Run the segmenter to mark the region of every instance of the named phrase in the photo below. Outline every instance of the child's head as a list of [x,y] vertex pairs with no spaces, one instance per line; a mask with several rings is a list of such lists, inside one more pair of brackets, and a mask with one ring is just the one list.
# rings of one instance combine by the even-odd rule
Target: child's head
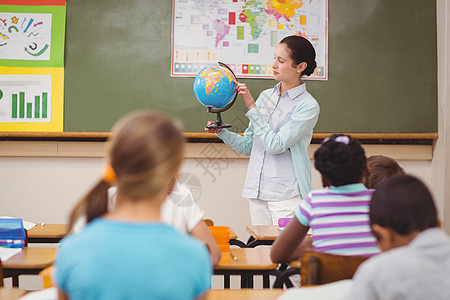
[[114,132],[109,150],[109,162],[116,175],[116,183],[119,194],[136,199],[145,198],[162,192],[166,193],[169,185],[171,181],[177,173],[182,160],[184,139],[179,127],[171,120],[163,115],[146,111],[142,111],[129,114],[118,122],[113,129]]
[[393,175],[398,174],[405,174],[404,170],[398,164],[394,159],[381,155],[377,155],[368,157],[367,162],[369,172],[366,174],[364,174],[363,182],[367,188],[375,188],[380,182]]
[[312,45],[307,39],[300,36],[292,35],[293,36],[288,36],[282,39],[279,44],[283,44],[286,45],[291,55],[293,62],[293,67],[294,67],[305,61],[307,65],[305,69],[301,72],[301,76],[306,75],[308,76],[312,74],[317,65],[316,60],[315,62],[316,54],[315,50]]
[[364,172],[366,168],[366,158],[364,150],[358,140],[346,135],[335,134],[325,139],[321,146],[317,150],[314,155],[316,168],[329,183],[334,186],[339,186],[349,184],[360,183]]
[[412,237],[424,230],[438,226],[437,210],[431,194],[425,185],[418,179],[409,175],[394,175],[379,184],[372,197],[370,204],[370,222],[374,235],[377,239],[381,249],[384,251],[402,245],[398,242],[403,237]]
[[146,111],[132,113],[124,117],[114,126],[109,148],[107,173],[88,193],[77,205],[72,211],[69,222],[70,230],[80,217],[85,216],[88,223],[107,212],[108,206],[108,190],[112,184],[117,185],[118,202],[121,197],[135,201],[143,199],[149,199],[158,195],[166,195],[172,180],[177,173],[182,160],[183,152],[184,138],[179,128],[172,120],[158,113]]

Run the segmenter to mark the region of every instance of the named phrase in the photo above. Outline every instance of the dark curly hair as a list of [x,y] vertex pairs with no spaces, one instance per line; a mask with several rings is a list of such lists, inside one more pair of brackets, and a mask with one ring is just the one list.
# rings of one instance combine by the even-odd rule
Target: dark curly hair
[[315,168],[328,180],[331,185],[336,186],[346,185],[347,184],[360,183],[364,172],[366,168],[366,159],[365,152],[358,140],[346,135],[335,134],[325,139],[321,146],[314,154],[315,162]]

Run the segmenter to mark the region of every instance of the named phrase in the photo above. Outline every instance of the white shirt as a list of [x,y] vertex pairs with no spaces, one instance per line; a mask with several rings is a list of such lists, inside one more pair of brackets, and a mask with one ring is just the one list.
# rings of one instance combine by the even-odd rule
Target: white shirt
[[370,299],[373,300],[394,300],[403,299],[416,300],[430,299],[437,300],[450,299],[450,241],[449,237],[443,230],[436,228],[432,228],[426,230],[421,233],[412,241],[408,245],[385,252],[371,258],[362,264],[357,271],[354,277],[354,282],[352,291],[347,299],[360,300]]
[[[253,145],[248,167],[248,170],[242,196],[248,198],[252,198],[269,201],[280,201],[289,199],[299,195],[298,186],[294,170],[290,149],[288,149],[283,153],[271,155],[266,150],[263,143],[259,137],[255,136],[253,140]],[[259,108],[261,115],[275,133],[279,131],[282,126],[289,122],[295,107],[301,99],[300,95],[307,91],[304,84],[298,86],[280,95],[279,84],[274,87],[272,92]]]
[[[182,184],[176,183],[174,189],[164,202],[161,208],[161,219],[163,222],[172,226],[180,232],[185,233],[190,233],[199,222],[203,219],[204,211],[202,211],[194,200],[191,192],[188,187]],[[116,205],[116,199],[117,187],[111,187],[108,191],[108,212],[114,209]],[[86,226],[86,217],[82,216],[74,225],[73,232],[76,233]]]
[[190,233],[199,222],[203,219],[204,211],[201,211],[194,199],[192,194],[189,188],[183,184],[176,184],[173,191],[167,198],[161,208],[161,218],[164,223],[171,225],[181,232],[186,233]]

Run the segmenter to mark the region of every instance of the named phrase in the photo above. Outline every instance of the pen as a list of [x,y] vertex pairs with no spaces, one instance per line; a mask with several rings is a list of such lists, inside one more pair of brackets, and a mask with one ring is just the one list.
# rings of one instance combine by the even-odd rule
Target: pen
[[237,261],[237,257],[231,252],[230,253],[231,258],[235,261]]

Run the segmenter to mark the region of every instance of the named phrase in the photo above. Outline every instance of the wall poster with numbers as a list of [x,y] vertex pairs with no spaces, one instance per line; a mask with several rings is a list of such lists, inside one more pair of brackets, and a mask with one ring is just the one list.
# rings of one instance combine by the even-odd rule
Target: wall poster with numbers
[[328,14],[328,0],[173,0],[172,25],[172,40],[171,75],[188,77],[196,75],[202,68],[220,61],[227,64],[235,73],[238,77],[255,78],[272,78],[272,70],[271,65],[275,48],[282,38],[289,35],[300,35],[307,38],[314,45],[317,55],[317,67],[314,73],[306,79],[327,80]]

